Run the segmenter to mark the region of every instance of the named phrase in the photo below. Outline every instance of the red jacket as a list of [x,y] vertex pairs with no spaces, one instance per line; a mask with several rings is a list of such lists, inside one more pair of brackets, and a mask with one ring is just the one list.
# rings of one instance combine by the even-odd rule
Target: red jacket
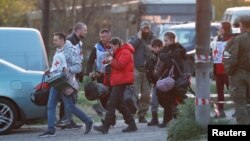
[[114,53],[114,57],[111,63],[111,69],[110,80],[110,84],[111,86],[123,84],[133,84],[134,80],[134,62],[133,55],[135,50],[134,49],[132,45],[128,43],[124,44],[121,47],[117,48],[115,52]]

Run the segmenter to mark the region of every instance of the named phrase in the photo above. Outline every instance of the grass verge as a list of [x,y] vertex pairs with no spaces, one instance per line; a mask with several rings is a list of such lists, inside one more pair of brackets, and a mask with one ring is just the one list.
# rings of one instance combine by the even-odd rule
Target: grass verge
[[[200,126],[195,120],[195,104],[194,99],[189,98],[185,100],[184,104],[182,104],[178,105],[178,114],[177,118],[170,121],[167,126],[167,132],[168,136],[167,137],[167,141],[184,141],[191,140],[189,141],[202,140],[207,139],[207,128],[203,127]],[[208,124],[219,125],[225,125],[234,124],[234,123],[233,119],[228,119],[224,118],[222,119],[210,118],[210,123]]]

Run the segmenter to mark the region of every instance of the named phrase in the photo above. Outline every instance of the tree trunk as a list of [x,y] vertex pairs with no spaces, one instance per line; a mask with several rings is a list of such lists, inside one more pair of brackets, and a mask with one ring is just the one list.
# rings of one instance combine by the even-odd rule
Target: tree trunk
[[42,34],[46,50],[46,51],[49,56],[49,36],[50,38],[49,33],[50,35],[49,30],[50,25],[49,27],[50,10],[50,0],[43,0],[42,15],[42,26],[41,31],[42,29]]
[[211,66],[210,57],[210,26],[212,13],[211,6],[211,1],[209,0],[196,0],[196,40],[196,73],[196,105],[195,114],[196,122],[202,126],[207,127],[208,124],[210,119],[210,70]]

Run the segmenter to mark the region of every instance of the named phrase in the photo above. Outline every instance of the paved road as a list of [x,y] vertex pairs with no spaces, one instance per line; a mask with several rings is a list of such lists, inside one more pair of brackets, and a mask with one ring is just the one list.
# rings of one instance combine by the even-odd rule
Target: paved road
[[96,131],[92,130],[89,134],[85,135],[84,134],[85,127],[84,125],[82,129],[72,131],[58,130],[56,136],[54,137],[43,138],[39,138],[38,135],[42,133],[46,130],[46,125],[36,126],[25,126],[20,129],[13,131],[10,135],[6,135],[0,136],[0,141],[54,141],[166,141],[167,132],[165,128],[151,127],[149,127],[145,124],[137,124],[138,128],[138,132],[128,133],[122,133],[121,130],[127,126],[122,122],[124,121],[118,121],[115,127],[111,127],[108,134],[102,134]]

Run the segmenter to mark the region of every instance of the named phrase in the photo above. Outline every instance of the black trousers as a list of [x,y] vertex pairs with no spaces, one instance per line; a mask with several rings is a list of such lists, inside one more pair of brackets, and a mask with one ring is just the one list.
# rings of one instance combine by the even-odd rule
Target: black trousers
[[107,112],[106,112],[104,124],[108,127],[114,122],[116,116],[115,115],[115,110],[118,109],[119,109],[119,113],[120,111],[125,121],[125,123],[129,124],[134,121],[133,117],[126,105],[124,99],[124,92],[126,88],[127,84],[123,84],[121,85],[113,86],[109,99],[107,103]]
[[174,114],[176,111],[176,93],[175,89],[172,90],[166,93],[162,92],[157,89],[156,88],[156,92],[159,103],[164,109],[164,113],[163,120],[164,123],[168,123],[172,118],[173,120]]

